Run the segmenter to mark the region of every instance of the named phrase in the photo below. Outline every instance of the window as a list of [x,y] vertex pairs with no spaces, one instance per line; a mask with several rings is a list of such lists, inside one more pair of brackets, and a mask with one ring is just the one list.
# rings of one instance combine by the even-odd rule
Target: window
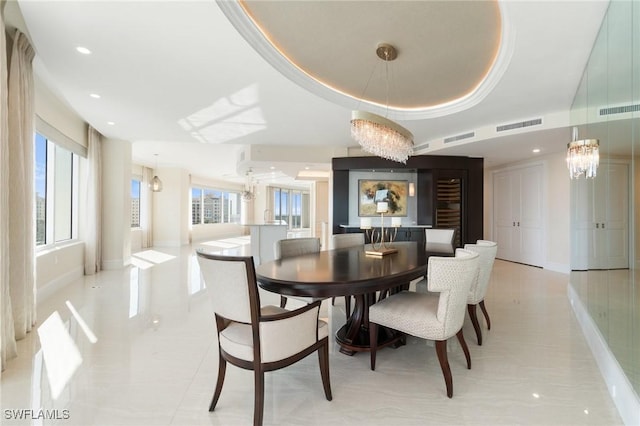
[[35,138],[35,196],[36,232],[36,245],[43,245],[70,240],[77,235],[77,207],[78,181],[77,177],[78,163],[78,156],[70,151],[56,144],[37,132]]
[[140,227],[140,197],[141,179],[137,178],[131,179],[131,227],[136,228]]
[[205,188],[197,188],[193,187],[191,191],[191,196],[192,224],[236,223],[240,222],[240,193],[236,192]]
[[309,227],[309,197],[308,192],[299,190],[288,189],[272,187],[274,219],[282,221],[288,224],[290,229]]

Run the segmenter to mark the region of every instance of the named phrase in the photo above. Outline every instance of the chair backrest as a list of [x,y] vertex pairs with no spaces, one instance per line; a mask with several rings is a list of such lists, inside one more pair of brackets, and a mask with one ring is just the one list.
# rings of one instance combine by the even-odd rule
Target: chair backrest
[[479,254],[479,271],[478,278],[475,283],[472,284],[469,294],[467,304],[477,304],[484,299],[490,279],[493,266],[497,251],[497,243],[495,242],[484,240],[478,240],[476,244],[465,244],[464,249],[475,252]]
[[217,255],[197,252],[201,275],[204,280],[212,299],[214,312],[218,315],[233,321],[257,325],[260,303],[256,280],[253,257],[236,257]]
[[431,251],[440,251],[452,253],[454,252],[454,247],[455,229],[426,228],[425,230],[426,250]]
[[336,234],[332,235],[331,240],[330,248],[333,249],[352,247],[359,246],[364,246],[365,242],[364,233],[358,232],[360,233],[356,233]]
[[285,239],[274,242],[274,256],[276,260],[286,258],[313,253],[318,253],[320,250],[320,238],[294,238],[290,239]]
[[457,333],[461,328],[463,324],[466,310],[468,293],[473,281],[477,279],[479,257],[477,253],[462,249],[457,249],[454,257],[443,257],[431,256],[428,261],[427,280],[429,291],[440,292],[437,313],[437,320],[444,325],[442,339],[447,339]]

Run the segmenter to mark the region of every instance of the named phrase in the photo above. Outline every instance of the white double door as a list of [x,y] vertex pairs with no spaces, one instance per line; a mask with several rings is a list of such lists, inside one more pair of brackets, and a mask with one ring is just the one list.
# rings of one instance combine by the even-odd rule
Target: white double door
[[572,270],[605,269],[625,269],[629,267],[629,164],[604,161],[599,166],[596,177],[592,179],[579,178],[571,181],[571,228],[572,232],[571,265]]
[[497,172],[494,176],[493,185],[494,209],[494,236],[498,247],[497,258],[538,266],[543,266],[543,168],[541,164]]

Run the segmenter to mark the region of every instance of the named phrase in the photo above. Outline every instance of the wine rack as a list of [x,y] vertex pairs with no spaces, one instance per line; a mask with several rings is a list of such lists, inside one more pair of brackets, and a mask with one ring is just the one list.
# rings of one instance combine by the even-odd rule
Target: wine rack
[[462,223],[461,200],[462,194],[461,179],[437,179],[436,206],[436,228],[444,228],[455,229],[454,247],[461,247],[461,227]]

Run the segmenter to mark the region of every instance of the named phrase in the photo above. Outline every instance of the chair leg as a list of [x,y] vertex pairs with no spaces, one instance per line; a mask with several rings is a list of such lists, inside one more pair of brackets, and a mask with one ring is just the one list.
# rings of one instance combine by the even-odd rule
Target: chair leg
[[329,366],[328,341],[318,349],[319,364],[323,386],[326,398],[328,401],[332,401],[332,395],[330,383]]
[[349,319],[351,311],[351,296],[345,296],[345,307],[347,321]]
[[254,426],[262,426],[263,421],[264,403],[264,372],[260,369],[255,369],[254,372],[255,392],[254,399]]
[[457,337],[460,344],[464,352],[466,360],[467,360],[467,368],[471,370],[471,360],[469,351],[468,347],[464,338],[462,329],[457,333]]
[[447,346],[447,340],[441,341],[435,341],[436,351],[438,357],[445,381],[447,393],[448,398],[452,398],[453,393],[452,382],[452,377],[450,367],[448,361],[446,346]]
[[484,300],[483,300],[479,302],[479,304],[481,309],[487,322],[488,329],[490,330],[491,328],[491,324],[489,316],[484,303]]
[[284,309],[286,305],[287,301],[287,298],[284,296],[280,296],[280,307]]
[[221,355],[219,357],[219,365],[218,376],[216,386],[212,400],[208,411],[214,411],[216,405],[220,396],[223,385],[224,380],[226,371],[226,359],[225,361]]
[[377,348],[378,334],[378,324],[371,322],[369,323],[370,345],[370,367],[372,371],[375,371],[376,357]]
[[332,306],[335,305],[335,297],[332,297],[332,303],[331,301]]
[[469,316],[470,318],[476,333],[478,345],[482,345],[482,334],[480,325],[477,316],[476,307],[477,306],[473,304],[469,304],[467,305]]

